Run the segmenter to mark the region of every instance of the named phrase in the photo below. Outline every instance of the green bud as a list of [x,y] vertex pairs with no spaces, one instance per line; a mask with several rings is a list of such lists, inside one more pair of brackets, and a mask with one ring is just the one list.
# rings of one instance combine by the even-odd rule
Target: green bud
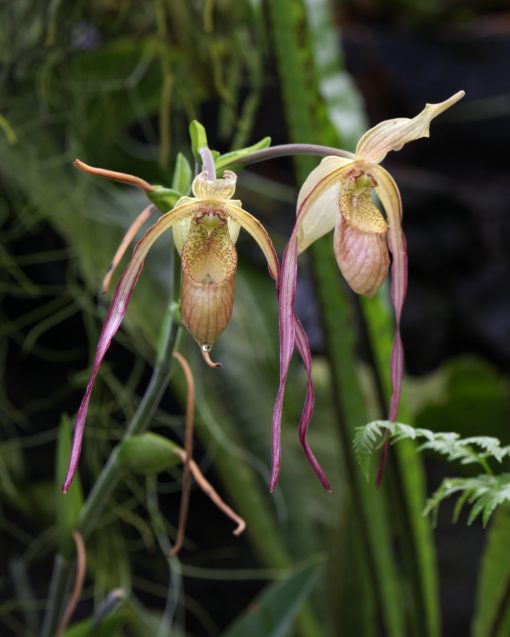
[[168,470],[181,462],[181,458],[175,452],[179,447],[172,442],[162,436],[150,432],[124,439],[120,444],[118,458],[122,465],[136,473],[147,474],[156,474]]

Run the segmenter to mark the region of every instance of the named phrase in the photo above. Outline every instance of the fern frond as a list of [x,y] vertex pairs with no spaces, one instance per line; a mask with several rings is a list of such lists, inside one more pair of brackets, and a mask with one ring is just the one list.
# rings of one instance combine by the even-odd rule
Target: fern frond
[[[353,442],[354,452],[363,474],[368,481],[370,474],[370,463],[372,455],[374,451],[381,441],[385,430],[388,425],[387,421],[374,421],[362,427],[357,427]],[[389,423],[390,426],[394,423]]]
[[453,518],[454,523],[458,519],[461,509],[466,503],[472,506],[468,518],[468,525],[472,524],[481,514],[484,527],[486,526],[492,514],[497,507],[506,502],[510,502],[510,474],[506,473],[498,476],[482,475],[472,478],[449,478],[444,480],[440,486],[427,502],[425,507],[424,514],[432,514],[436,519],[439,506],[444,500],[457,493],[461,494],[456,503]]
[[510,457],[510,446],[502,446],[497,438],[486,436],[475,436],[464,438],[460,438],[459,434],[454,432],[435,432],[422,428],[415,428],[406,424],[377,420],[357,429],[353,443],[356,455],[362,471],[366,478],[369,478],[370,461],[374,451],[381,442],[385,431],[389,430],[391,444],[407,439],[413,440],[426,439],[417,450],[432,450],[444,456],[450,461],[458,461],[462,464],[468,464],[479,463],[489,474],[487,459],[494,459],[500,464],[505,457]]

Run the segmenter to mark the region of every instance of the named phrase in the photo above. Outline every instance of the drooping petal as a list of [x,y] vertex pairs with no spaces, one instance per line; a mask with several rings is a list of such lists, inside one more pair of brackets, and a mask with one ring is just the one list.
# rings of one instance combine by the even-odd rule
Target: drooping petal
[[278,259],[271,240],[263,225],[253,216],[242,208],[230,202],[222,204],[222,207],[233,220],[239,224],[242,228],[248,232],[257,243],[261,249],[267,261],[269,271],[273,279],[277,280],[279,269]]
[[279,386],[274,406],[272,428],[272,467],[270,483],[270,492],[274,490],[278,481],[281,463],[281,424],[287,376],[295,344],[297,345],[307,373],[307,393],[298,429],[300,441],[302,445],[306,456],[319,479],[326,490],[331,491],[330,486],[326,476],[315,457],[308,443],[306,436],[314,406],[314,392],[311,374],[312,368],[312,359],[307,336],[300,322],[295,315],[294,308],[294,301],[297,277],[297,247],[296,230],[294,230],[283,256],[280,278],[278,283],[279,299],[280,364],[280,373]]
[[331,493],[331,488],[328,480],[325,474],[312,451],[307,440],[307,433],[314,407],[314,391],[311,373],[312,373],[312,358],[310,350],[308,338],[300,321],[295,317],[295,341],[304,364],[307,374],[307,392],[298,431],[301,444],[308,460],[324,488]]
[[81,450],[84,428],[90,397],[99,368],[113,338],[124,318],[131,295],[143,267],[144,260],[149,250],[158,237],[178,221],[193,212],[196,202],[192,204],[183,205],[162,216],[145,234],[135,247],[132,257],[118,283],[103,327],[100,335],[94,361],[92,373],[79,409],[74,430],[72,449],[67,473],[62,492],[66,493],[70,486],[78,465]]
[[[281,462],[281,423],[286,383],[295,343],[298,347],[308,372],[308,347],[305,343],[306,335],[304,337],[294,311],[298,258],[298,239],[304,220],[316,212],[314,204],[326,189],[332,188],[336,194],[335,209],[338,215],[338,190],[335,183],[340,182],[352,161],[331,156],[329,163],[323,160],[324,165],[322,170],[316,169],[315,179],[307,181],[306,188],[302,190],[297,209],[296,223],[283,255],[280,276],[278,283],[280,350],[280,371],[279,386],[274,406],[272,427],[273,439],[270,490],[274,490],[278,480]],[[310,420],[314,402],[310,375],[307,395],[300,425],[300,437],[305,435]],[[329,490],[329,486],[309,447],[304,445],[306,455],[324,486]]]
[[297,278],[297,260],[298,256],[297,239],[297,231],[296,226],[284,252],[278,287],[279,313],[280,359],[280,371],[279,386],[274,406],[272,426],[272,467],[270,483],[270,492],[274,490],[278,480],[281,462],[281,421],[287,376],[294,347],[296,334],[296,324],[294,310],[295,293]]
[[301,188],[298,195],[297,210],[301,210],[305,205],[307,212],[301,222],[298,234],[298,249],[301,254],[308,246],[334,228],[339,214],[339,170],[352,162],[352,160],[333,156],[323,158],[321,162],[308,176]]
[[391,360],[391,377],[393,388],[393,393],[390,407],[389,420],[396,420],[400,396],[401,384],[404,368],[403,348],[400,333],[400,321],[407,290],[408,276],[408,263],[406,242],[402,227],[402,206],[400,194],[397,186],[391,175],[383,168],[378,166],[373,169],[377,182],[376,192],[385,210],[388,220],[388,244],[392,255],[391,278],[391,297],[395,312],[396,331]]
[[384,121],[367,131],[362,137],[358,143],[355,154],[355,158],[369,162],[378,163],[384,159],[388,152],[400,150],[405,144],[417,139],[430,136],[429,128],[431,120],[449,108],[464,96],[464,91],[460,91],[441,103],[433,104],[426,104],[425,108],[414,118],[397,118]]
[[122,258],[135,236],[156,208],[151,204],[144,209],[135,219],[126,232],[108,268],[102,283],[102,291],[104,295],[108,292],[109,286],[114,273]]
[[[309,446],[306,436],[314,405],[314,394],[311,373],[312,363],[308,340],[300,322],[294,316],[294,296],[297,273],[297,247],[296,232],[294,232],[284,255],[284,261],[288,266],[284,274],[283,267],[279,277],[278,260],[272,243],[265,229],[260,222],[244,210],[229,203],[226,208],[244,229],[248,231],[259,245],[267,259],[269,271],[278,284],[280,309],[279,317],[280,325],[280,383],[273,414],[272,459],[272,470],[269,490],[274,490],[278,480],[281,461],[281,422],[286,380],[295,340],[307,371],[307,394],[299,427],[299,437],[307,457],[325,489],[331,490],[326,477]],[[281,311],[284,306],[286,311]]]

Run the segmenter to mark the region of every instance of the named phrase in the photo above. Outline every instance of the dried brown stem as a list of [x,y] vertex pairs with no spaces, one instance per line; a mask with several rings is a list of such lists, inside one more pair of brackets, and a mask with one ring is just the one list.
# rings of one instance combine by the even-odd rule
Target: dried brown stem
[[151,204],[142,211],[136,218],[128,229],[123,238],[111,262],[103,279],[102,286],[103,295],[107,293],[114,273],[127,249],[134,238],[140,229],[150,216],[155,209],[153,205]]
[[132,175],[104,169],[91,166],[77,159],[73,163],[74,166],[90,174],[111,180],[116,181],[137,187],[147,193],[154,192],[155,188],[150,184],[141,178]]
[[[202,473],[195,461],[191,460],[190,465],[191,472],[199,487],[225,515],[234,521],[237,525],[233,532],[234,535],[239,536],[246,529],[246,521],[240,516],[229,506],[225,503],[217,492]],[[186,452],[182,449],[176,447],[175,452],[185,463],[187,457]]]
[[185,375],[187,388],[186,414],[185,425],[185,455],[182,482],[182,487],[180,508],[177,535],[176,541],[169,554],[172,556],[176,555],[182,548],[189,507],[191,484],[191,469],[193,445],[193,426],[195,395],[194,381],[191,369],[185,358],[178,352],[174,352],[173,355],[179,363]]
[[54,637],[62,637],[71,620],[72,616],[77,605],[83,588],[86,571],[86,552],[84,542],[81,534],[77,531],[73,531],[73,538],[75,543],[76,553],[76,575],[73,589],[67,605],[56,633]]

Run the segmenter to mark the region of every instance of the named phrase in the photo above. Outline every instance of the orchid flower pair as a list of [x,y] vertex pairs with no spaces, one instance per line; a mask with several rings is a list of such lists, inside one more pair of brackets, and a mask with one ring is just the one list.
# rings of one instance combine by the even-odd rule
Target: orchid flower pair
[[[146,255],[154,243],[162,234],[171,229],[182,267],[181,314],[183,323],[198,343],[207,364],[215,367],[209,356],[212,346],[228,324],[233,308],[237,256],[235,245],[241,227],[250,233],[263,252],[271,275],[278,287],[280,338],[280,382],[273,415],[273,454],[270,487],[272,492],[278,481],[281,458],[281,421],[286,382],[293,350],[297,347],[307,372],[307,392],[299,426],[299,437],[307,458],[325,489],[330,490],[329,484],[306,439],[314,405],[311,354],[307,336],[294,311],[298,255],[324,234],[334,229],[334,250],[340,270],[354,292],[372,296],[387,277],[390,262],[388,248],[392,255],[392,299],[396,316],[396,332],[391,361],[391,377],[393,388],[389,419],[394,420],[397,414],[403,370],[403,351],[399,328],[407,284],[407,256],[401,224],[402,210],[399,191],[392,177],[379,164],[390,150],[399,150],[406,143],[429,135],[429,122],[461,98],[464,92],[460,92],[440,104],[428,104],[416,118],[388,120],[371,129],[361,138],[352,159],[327,155],[304,183],[298,195],[296,224],[284,253],[281,272],[274,247],[266,231],[257,219],[243,209],[240,201],[233,199],[237,176],[228,170],[217,180],[210,154],[203,154],[205,170],[194,179],[192,186],[193,197],[183,197],[148,230],[136,246],[129,262],[117,285],[99,340],[92,371],[77,417],[69,466],[63,488],[64,494],[69,488],[78,465],[90,395],[102,360],[125,315],[130,298],[142,269]],[[144,191],[152,188],[148,183],[129,176],[130,183],[145,184]],[[110,178],[116,173],[94,168],[95,173]],[[138,228],[148,215],[145,210],[133,226]],[[374,192],[380,202],[387,218],[380,212],[373,199]],[[127,238],[135,233],[128,231]]]

